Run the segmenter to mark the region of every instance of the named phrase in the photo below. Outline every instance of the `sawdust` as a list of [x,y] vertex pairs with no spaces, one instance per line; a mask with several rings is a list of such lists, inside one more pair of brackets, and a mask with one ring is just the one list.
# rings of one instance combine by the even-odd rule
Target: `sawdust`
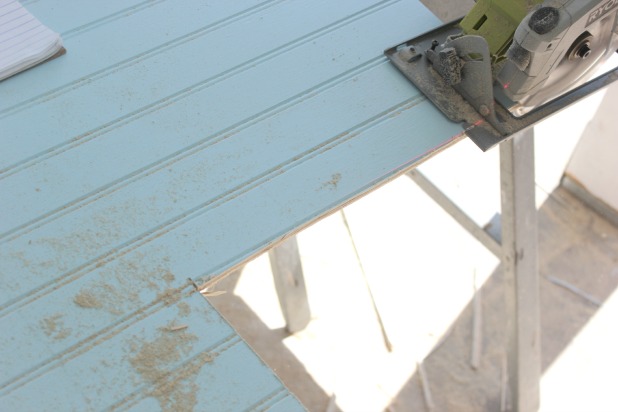
[[83,308],[100,308],[103,306],[100,300],[98,299],[96,294],[91,291],[82,289],[74,298],[73,300],[75,304]]
[[190,333],[185,328],[171,333],[162,329],[154,341],[149,342],[138,340],[131,343],[131,350],[137,353],[129,359],[132,366],[142,379],[156,388],[146,394],[157,399],[163,411],[193,411],[198,402],[196,394],[199,388],[194,380],[199,371],[205,363],[212,361],[212,356],[206,352],[200,354],[187,363],[175,369],[175,365],[185,356],[188,356],[192,349],[193,343],[199,339]]
[[162,277],[162,278],[166,283],[170,284],[175,281],[176,278],[175,277],[171,272],[167,271]]
[[342,177],[341,173],[336,173],[332,175],[330,180],[324,183],[321,187],[323,189],[336,190],[340,181]]
[[[193,381],[205,363],[212,362],[213,358],[209,353],[202,353],[190,362],[182,367],[171,379],[166,380],[150,393],[151,395],[158,399],[163,410],[166,411],[193,411],[197,402],[197,393],[199,386]],[[166,401],[161,403],[161,398]]]
[[169,306],[177,302],[181,299],[182,295],[181,294],[181,290],[173,288],[169,288],[158,294],[156,299],[164,302],[165,306]]
[[63,315],[61,314],[55,314],[55,315],[45,318],[41,320],[41,324],[42,328],[46,335],[56,340],[66,339],[72,332],[71,328],[65,327],[64,322],[62,319]]
[[93,308],[105,310],[114,315],[122,315],[127,309],[127,305],[137,301],[138,297],[137,292],[117,288],[109,283],[100,283],[88,288],[83,288],[74,296],[73,301],[78,306],[91,309]]
[[185,302],[181,302],[177,305],[179,317],[180,316],[185,317],[191,314],[191,308],[189,304]]
[[144,303],[140,297],[140,292],[146,288],[158,293],[155,298],[163,301],[168,306],[177,302],[181,297],[179,290],[171,287],[176,280],[176,276],[168,270],[157,267],[147,271],[142,262],[143,257],[139,256],[134,260],[128,260],[121,266],[107,268],[100,276],[108,281],[100,281],[83,288],[74,296],[73,301],[79,307],[89,309],[102,309],[114,315],[121,315],[136,310]]
[[152,290],[159,291],[162,285],[162,281],[165,282],[166,286],[171,286],[176,279],[175,275],[168,270],[162,270],[160,267],[150,271],[145,271],[134,263],[130,263],[129,268],[132,273],[137,273],[138,280],[145,284],[145,286]]
[[162,331],[173,332],[180,331],[188,328],[188,325],[184,324],[170,324],[164,327],[158,329]]

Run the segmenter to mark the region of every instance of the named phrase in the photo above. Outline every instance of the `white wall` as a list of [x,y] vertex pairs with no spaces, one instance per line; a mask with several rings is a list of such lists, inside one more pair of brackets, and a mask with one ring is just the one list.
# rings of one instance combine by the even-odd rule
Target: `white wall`
[[588,123],[567,167],[566,174],[586,188],[588,192],[600,199],[614,209],[618,211],[618,130],[617,126],[618,108],[618,84],[614,84],[608,90],[596,114]]

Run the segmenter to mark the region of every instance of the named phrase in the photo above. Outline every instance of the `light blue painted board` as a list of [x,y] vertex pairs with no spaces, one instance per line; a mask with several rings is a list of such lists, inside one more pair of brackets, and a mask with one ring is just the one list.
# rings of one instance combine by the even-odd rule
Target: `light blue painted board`
[[[105,132],[108,128],[92,133],[93,129],[134,112],[128,121],[137,121],[149,113],[147,106],[159,100],[158,111],[149,117],[157,117],[169,107],[170,95],[179,90],[188,90],[173,100],[186,99],[181,103],[190,108],[196,100],[222,93],[211,86],[231,77],[224,85],[218,85],[218,90],[234,87],[240,90],[250,90],[251,84],[244,84],[243,80],[255,83],[256,79],[267,78],[258,70],[250,70],[261,62],[245,63],[246,59],[255,58],[266,64],[261,64],[260,68],[269,72],[283,70],[289,65],[291,70],[299,70],[304,66],[302,56],[307,56],[303,49],[312,45],[306,35],[327,22],[333,22],[345,13],[332,13],[333,17],[322,17],[323,13],[305,13],[304,24],[294,24],[291,32],[298,40],[285,48],[293,48],[294,54],[281,49],[287,40],[277,32],[268,32],[256,38],[258,46],[252,47],[250,52],[240,55],[235,48],[218,48],[212,53],[193,53],[189,47],[208,50],[226,40],[241,43],[245,36],[243,28],[250,27],[259,32],[273,26],[273,22],[265,19],[264,12],[200,37],[123,70],[121,83],[114,77],[94,80],[84,86],[6,118],[3,123],[9,131],[19,126],[20,133],[6,136],[7,142],[13,140],[22,144],[7,145],[7,150],[1,153],[3,175],[8,172],[9,159],[29,158],[40,152],[39,157],[45,157],[49,153],[40,150],[58,145],[78,145]],[[267,88],[255,91],[256,95],[279,102],[286,97],[273,95],[277,92],[289,94],[293,92],[274,84]],[[67,121],[79,108],[96,104],[99,110],[84,113],[71,123]],[[239,106],[253,114],[260,111],[254,107],[245,108],[246,103],[228,97],[227,104]],[[335,65],[325,65],[321,72],[341,73],[345,61]],[[24,124],[24,120],[34,116],[42,121],[35,124]],[[313,84],[313,79],[297,79],[301,85]],[[361,10],[362,2],[350,8],[349,12]],[[164,75],[158,71],[150,69],[153,65],[170,74]],[[315,56],[321,56],[313,46],[308,52]],[[283,6],[277,8],[283,14],[291,14]],[[210,105],[198,115],[208,116]],[[332,50],[329,54],[338,52],[336,44],[330,44]],[[203,125],[210,125],[207,117],[198,122]],[[315,6],[307,1],[306,8],[315,10]],[[273,59],[282,53],[287,60]],[[220,110],[224,113],[233,110],[233,106]],[[371,48],[366,51],[375,57],[375,51]],[[296,55],[296,64],[288,62]],[[360,56],[354,56],[357,63]],[[68,150],[64,146],[59,150]]]
[[[190,250],[192,241],[200,238],[200,234],[205,229],[212,229],[216,226],[216,222],[209,221],[205,224],[198,226],[192,226],[193,231],[189,231],[187,227],[177,233],[174,239],[168,239],[168,242],[181,242],[184,238],[184,243],[178,244],[181,248]],[[332,177],[324,174],[322,178],[317,180],[313,186],[309,185],[299,185],[307,190],[313,189],[319,196],[324,192],[327,196],[332,191],[336,192],[347,186],[343,179],[337,183],[336,188],[332,183]],[[237,219],[240,215],[236,210],[227,210],[228,214],[236,217],[236,222],[226,225],[226,231],[232,234],[235,232],[241,233],[250,224],[250,220],[246,219]],[[388,131],[387,125],[393,126],[391,123],[383,124],[379,122],[374,126],[368,130],[373,130],[378,134],[373,134],[372,139],[375,139],[377,144],[382,144],[380,137],[383,133]],[[234,247],[230,243],[230,238],[221,238],[212,244],[213,247],[221,245],[220,251],[223,256],[225,249],[232,246],[228,253],[233,251]],[[258,199],[264,197],[256,189],[244,195],[242,201],[256,204]],[[283,214],[281,210],[276,208],[277,204],[276,199],[272,197],[272,203],[269,208],[272,212],[271,219],[275,219],[280,218]],[[296,176],[295,181],[298,182],[306,175],[307,167],[299,167],[295,172]],[[418,118],[409,118],[407,115],[412,107],[397,117],[403,122],[418,121]],[[296,199],[300,203],[302,199],[306,199],[306,193],[299,189],[289,199]],[[299,204],[298,210],[300,219],[307,219],[301,214],[309,209],[313,209],[314,205],[307,205],[303,211]],[[341,167],[342,176],[349,175],[349,172],[356,172],[360,173],[365,169],[361,167],[360,169],[351,171]],[[227,216],[210,217],[210,218],[221,223]],[[265,190],[267,195],[273,188],[268,185],[260,190]],[[249,233],[245,230],[244,235],[254,240],[253,233]],[[145,253],[155,259],[157,255],[153,249],[151,253]],[[339,156],[335,156],[330,162],[337,162],[337,158],[341,155],[341,150],[339,150]],[[415,112],[420,118],[429,113]],[[193,253],[194,258],[201,254],[194,250]],[[235,247],[247,247],[246,243]],[[213,253],[219,253],[219,250],[212,250]],[[344,140],[339,146],[347,144]],[[333,147],[330,151],[341,148]],[[293,190],[293,187],[288,187],[287,190]],[[204,245],[199,244],[198,250]],[[397,147],[401,149],[408,149],[405,147]],[[318,166],[326,166],[323,163]],[[385,170],[382,172],[391,172]],[[261,215],[261,217],[270,217]],[[285,227],[279,227],[285,230]],[[304,166],[312,166],[310,165],[301,165]],[[388,140],[387,143],[392,143]],[[229,219],[228,222],[233,222]],[[315,200],[320,201],[320,199]]]
[[266,408],[260,410],[267,412],[290,412],[298,410],[298,405],[297,400],[290,396],[286,396],[283,398],[277,400],[275,404],[270,405]]
[[[63,56],[23,72],[0,84],[0,93],[4,98],[0,100],[0,120],[7,114],[44,101],[49,98],[82,86],[99,77],[113,76],[119,68],[135,64],[144,58],[159,53],[167,48],[191,40],[192,36],[217,29],[258,10],[278,4],[283,0],[236,0],[232,2],[224,0],[206,2],[202,0],[187,0],[182,2],[182,7],[178,7],[178,2],[168,0],[123,16],[119,19],[109,21],[93,30],[84,31],[63,40],[68,53]],[[66,18],[73,21],[71,12],[63,7],[53,8],[59,19]]]
[[[138,410],[248,410],[258,404],[270,403],[274,393],[289,396],[286,390],[272,373],[267,374],[263,364],[225,322],[213,316],[213,309],[195,292],[176,303],[128,325],[119,324],[106,335],[101,335],[90,347],[86,344],[79,348],[84,353],[72,353],[50,365],[44,365],[1,391],[2,407],[8,410],[41,410],[41,399],[45,400],[43,410],[124,410],[130,408]],[[73,326],[67,315],[56,319],[58,333]],[[92,311],[97,309],[78,308],[82,311]],[[291,398],[297,409],[301,406]],[[171,330],[181,326],[187,327],[179,330]],[[57,339],[70,339],[63,336]]]
[[[88,151],[86,149],[71,157],[70,153],[53,167],[44,168],[22,180],[13,181],[10,177],[7,181],[10,187],[2,186],[4,191],[13,195],[27,200],[25,206],[12,208],[14,205],[9,203],[4,206],[8,209],[5,213],[12,215],[16,219],[10,223],[14,225],[22,213],[32,208],[40,209],[46,207],[53,210],[54,198],[59,197],[64,198],[65,194],[77,190],[90,180],[108,176],[123,167],[114,161],[125,153],[129,155],[125,162],[129,165],[138,160],[131,154],[135,151],[139,151],[148,140],[137,144],[133,150],[129,150],[128,142],[120,140],[116,142],[107,138],[101,142],[109,145],[110,154],[105,155],[105,147],[98,146]],[[254,169],[242,169],[242,175],[251,176],[261,173],[258,168],[267,169],[278,166],[277,158],[273,158],[273,163],[261,162],[257,164],[253,162],[248,162],[243,158],[236,160],[233,153],[237,151],[235,145],[244,147],[245,156],[253,156],[264,147],[266,151],[265,156],[282,155],[283,160],[296,156],[301,148],[293,139],[289,139],[284,129],[275,141],[264,134],[270,131],[261,126],[261,130],[251,130],[247,133],[243,133],[244,137],[240,140],[235,138],[231,141],[227,139],[222,143],[218,143],[215,147],[211,148],[206,145],[200,148],[215,158],[222,157],[216,150],[222,147],[229,147],[229,154],[224,154],[234,162],[228,165],[220,161],[216,163],[206,160],[206,164],[214,164],[210,169],[217,173],[223,173],[222,179],[226,179],[224,183],[232,183],[231,187],[243,183],[231,180],[227,170],[236,170],[240,167],[250,166]],[[345,99],[353,99],[359,110],[368,107],[364,102],[364,96],[368,93],[372,95],[374,100],[380,99],[380,89],[384,87],[385,91],[382,96],[389,99],[396,98],[403,98],[412,88],[399,76],[390,76],[385,83],[380,77],[369,81],[371,89],[367,91],[357,88],[354,96],[348,97],[339,90],[329,93],[326,98],[336,95],[342,101],[341,105],[345,105]],[[282,124],[285,129],[285,122],[297,123],[309,119],[304,113],[322,105],[315,97],[315,104],[310,108],[301,107],[295,111],[295,117],[277,121],[277,124]],[[131,208],[127,205],[119,209],[121,213],[133,218],[143,215],[147,210],[147,205],[154,201],[150,199],[137,208]],[[362,74],[364,70],[371,70],[374,64],[381,63],[384,70],[393,70],[383,60],[372,63],[365,67],[361,67],[357,72],[348,73],[347,79],[348,83],[358,81],[357,74]],[[64,220],[48,231],[54,234],[55,244],[46,246],[50,248],[58,247],[58,240],[63,229],[71,225]],[[153,209],[157,213],[170,207],[174,207],[178,200],[175,196],[171,199],[160,196],[153,196],[168,204]],[[160,124],[156,124],[152,129],[148,129],[149,123],[143,126],[145,139],[150,139],[162,128]],[[367,116],[375,114],[370,110],[380,110],[380,103],[367,110],[351,114],[361,121]],[[307,128],[310,134],[307,138],[297,139],[304,143],[321,142],[322,136]],[[215,194],[229,190],[230,185],[222,187],[218,185],[213,186],[213,182],[209,178],[205,182]],[[296,98],[296,103],[304,103],[312,94],[321,93],[320,89],[311,89],[308,93],[304,93]],[[104,195],[105,193],[95,192],[93,196],[73,205],[67,205],[75,208],[83,208],[85,203]],[[267,137],[267,141],[262,143],[256,142],[256,149],[249,149],[254,134],[259,134]],[[171,132],[171,128],[166,128],[156,148],[161,147],[165,141],[174,140],[168,138]],[[104,239],[99,234],[89,237],[95,242],[94,249],[99,250]],[[204,188],[195,186],[195,190],[187,189],[185,195],[198,196],[202,195]],[[85,248],[89,239],[85,239],[82,235],[77,244],[78,248]],[[82,175],[77,175],[71,171],[88,167],[89,173]],[[330,112],[326,107],[321,109],[326,109],[323,114],[316,112],[316,116],[328,119]],[[133,221],[125,227],[120,229],[134,230],[138,225]],[[146,194],[150,194],[150,187],[157,181],[150,179],[153,183],[145,183]],[[346,78],[337,78],[328,85],[324,85],[322,89],[327,88]],[[194,126],[196,118],[190,118],[182,124]],[[197,174],[192,171],[195,165],[189,165],[192,169],[182,173],[188,176]],[[61,213],[56,213],[56,217],[66,212],[67,204],[63,204]],[[181,211],[188,206],[184,203],[175,208]],[[151,155],[150,151],[146,152],[142,151],[140,158]],[[110,216],[110,211],[105,211],[98,214],[100,216]],[[279,110],[288,109],[284,114],[289,114],[291,109],[280,106]],[[75,244],[75,236],[70,232],[71,243]],[[140,130],[136,128],[129,135],[137,134]],[[94,218],[96,221],[96,215],[86,217],[86,221]],[[152,218],[145,219],[145,224],[152,223]],[[338,129],[331,133],[337,134],[345,130]],[[37,237],[46,238],[39,230]],[[84,223],[78,222],[77,226],[80,228],[84,227]],[[72,252],[67,258],[80,255]],[[35,246],[28,249],[37,254]],[[135,193],[136,187],[132,186],[129,190]],[[108,218],[116,227],[118,222]],[[141,175],[147,177],[151,170]],[[390,90],[394,90],[396,94],[391,96]],[[276,146],[278,150],[273,151],[269,149]],[[339,120],[335,118],[330,122],[334,121],[336,125]],[[67,170],[61,175],[57,174],[62,170]],[[112,187],[108,192],[118,189],[116,187]],[[178,113],[174,112],[169,117],[174,120],[173,115]],[[47,257],[48,253],[37,253]],[[23,251],[23,245],[16,248]],[[287,146],[288,152],[281,150]],[[114,228],[115,234],[119,233],[118,229]],[[134,210],[134,213],[125,213],[130,210]],[[167,173],[164,169],[159,175]],[[71,249],[67,244],[61,246]],[[198,104],[197,98],[192,104]],[[319,47],[324,44],[316,42]],[[228,136],[220,136],[219,140]],[[102,226],[99,221],[98,230]],[[23,242],[28,236],[23,236]],[[100,163],[99,167],[92,167]],[[173,187],[178,186],[175,181]],[[372,25],[375,21],[369,20]],[[27,260],[32,261],[29,255]],[[133,201],[131,197],[126,200]],[[294,80],[299,77],[294,75]],[[392,99],[390,104],[395,104]],[[366,30],[366,26],[360,26]],[[295,74],[294,70],[289,73]],[[28,241],[32,247],[32,242]],[[283,90],[288,89],[284,86]],[[305,145],[306,148],[311,146]]]
[[[23,298],[2,312],[13,312],[0,320],[0,327],[9,327],[16,323],[14,316],[25,316],[34,319],[36,315],[51,306],[59,307],[63,305],[62,295],[77,296],[83,291],[93,291],[111,289],[117,294],[123,294],[122,303],[109,308],[113,312],[107,316],[99,316],[96,320],[88,319],[80,323],[79,332],[85,335],[94,333],[114,319],[113,315],[121,315],[134,310],[156,298],[156,294],[163,291],[156,285],[171,286],[170,282],[163,282],[171,276],[175,279],[186,271],[163,261],[158,261],[149,256],[178,256],[178,252],[169,251],[162,248],[131,253],[131,249],[140,245],[131,245],[114,253],[118,255],[129,250],[129,254],[116,258],[112,255],[108,259],[113,259],[109,264],[105,264],[107,259],[96,260],[83,269],[66,273],[63,279],[47,279],[43,283],[37,284],[41,279],[39,273],[34,273],[32,278],[23,275],[18,281],[32,288],[27,294],[23,294],[23,288],[15,289]],[[77,223],[74,227],[70,227],[71,221],[59,221],[58,226],[49,232],[50,237],[55,233],[58,244],[43,240],[31,242],[26,249],[36,250],[42,245],[58,248],[67,251],[66,258],[75,258],[85,255],[81,248],[89,242],[98,241],[107,236],[102,230],[106,222],[111,223],[110,233],[125,227],[132,227],[136,224],[134,218],[130,224],[118,225],[124,219],[129,207],[123,207],[121,200],[128,194],[119,193],[120,199],[109,199],[111,206],[94,214],[87,214],[83,221]],[[167,200],[169,204],[158,204],[149,194],[149,188],[156,187],[161,193],[173,190],[191,174],[201,185],[193,186],[191,193],[208,192],[212,181],[207,178],[212,174],[209,170],[198,173],[201,164],[209,163],[199,159],[194,159],[174,177],[168,170],[163,175],[168,181],[156,180],[143,186],[139,192],[134,189],[129,192],[133,203],[140,194],[144,196],[141,204],[132,206],[136,213],[140,212],[144,222],[154,221],[157,216],[148,212],[163,210],[181,202],[174,198],[160,197]],[[39,362],[48,354],[32,352],[26,342],[22,342],[18,345],[25,353],[19,353],[18,359],[38,358],[33,363]],[[202,256],[204,252],[203,246],[196,247],[200,237],[208,236],[209,228],[205,227],[205,232],[194,239],[197,243],[186,249],[195,253],[193,258],[182,257],[182,262],[191,261]],[[26,258],[33,264],[37,257],[30,254],[18,254],[16,249],[14,266],[5,273],[19,270],[18,264]],[[375,77],[370,77],[364,81],[359,80],[349,82],[360,86],[359,91],[364,89],[371,90],[370,85],[376,85]],[[88,222],[97,224],[100,232],[89,239],[83,235]],[[299,110],[298,124],[302,127],[302,111],[309,109],[319,115],[319,99],[314,106],[305,107]],[[31,325],[25,324],[16,326],[15,335],[30,339],[26,332]],[[154,283],[138,297],[132,295],[132,291],[149,281]],[[12,362],[15,369],[23,362],[14,358],[1,365],[9,371]],[[271,124],[270,130],[275,135],[282,135],[281,124]],[[62,343],[51,340],[48,344],[52,353],[63,348],[57,346]],[[368,115],[360,109],[353,111],[357,122]],[[3,292],[7,295],[18,282],[7,284]],[[334,102],[341,92],[334,88],[331,100]],[[61,234],[66,228],[70,229],[63,244]],[[45,258],[51,255],[51,250],[38,253]],[[39,266],[54,265],[46,261],[42,261]],[[95,252],[100,248],[96,245],[90,245],[91,249]],[[44,340],[45,336],[39,333],[36,340]],[[67,308],[61,311],[70,310],[72,301],[68,301]],[[63,282],[67,284],[62,289],[56,289]],[[282,141],[274,141],[274,145],[278,146]],[[220,157],[221,152],[215,151],[215,156]],[[237,192],[244,191],[246,187],[240,187]],[[106,203],[102,199],[94,205]],[[196,262],[195,265],[200,267],[204,264]],[[375,104],[384,103],[376,99]],[[148,203],[155,203],[154,207],[150,207]],[[246,164],[241,157],[240,164]],[[253,135],[249,129],[247,136]],[[195,216],[203,212],[198,210]],[[150,237],[158,236],[154,232]],[[344,106],[345,101],[339,103]],[[220,256],[218,251],[215,257]],[[46,239],[42,236],[38,239]],[[79,241],[75,242],[77,236]]]
[[[344,154],[350,145],[355,144],[367,133],[388,126],[392,121],[383,122],[401,110],[407,109],[394,119],[399,120],[410,112],[405,121],[419,121],[423,115],[431,114],[431,107],[425,103],[425,109],[417,108],[414,101],[407,106],[396,108],[377,119],[371,124],[357,128],[370,127],[367,132],[350,141],[344,137],[317,151],[326,150],[329,156],[315,157],[286,166],[285,174],[275,174],[259,187],[248,188],[246,194],[238,193],[231,196],[233,200],[196,213],[184,221],[174,230],[162,237],[157,232],[144,240],[144,244],[132,245],[139,249],[121,258],[110,256],[111,262],[106,265],[104,261],[94,263],[90,268],[91,274],[87,271],[78,275],[89,277],[74,281],[59,291],[53,290],[57,285],[44,286],[29,297],[34,298],[41,296],[40,301],[32,303],[25,301],[19,303],[40,305],[40,311],[59,300],[55,294],[68,293],[75,297],[85,286],[80,282],[111,282],[120,275],[130,275],[138,282],[143,275],[155,279],[168,273],[175,273],[190,276],[200,275],[199,268],[210,267],[215,274],[220,265],[244,258],[243,253],[252,253],[260,244],[272,242],[273,238],[260,238],[260,225],[250,225],[253,218],[267,223],[275,230],[274,238],[281,232],[291,230],[313,216],[301,215],[291,221],[291,228],[281,224],[290,224],[290,211],[281,215],[279,200],[272,192],[271,184],[287,179],[312,180],[318,184],[309,201],[303,199],[307,185],[300,185],[300,192],[296,193],[294,188],[285,186],[286,191],[300,198],[289,198],[299,203],[294,209],[295,213],[312,211],[318,204],[326,204],[330,197],[343,194],[337,192],[349,179],[339,170],[339,178],[322,172],[333,169],[323,167],[323,161],[332,162],[331,153],[338,162],[342,149]],[[388,165],[400,165],[398,169],[404,169],[415,160],[407,157],[411,147],[416,149],[423,143],[425,152],[434,149],[431,138],[423,142],[393,147],[399,149],[399,157],[391,156],[381,160]],[[362,178],[364,173],[376,174],[375,164],[366,164],[364,168],[356,172]],[[179,261],[167,263],[162,258],[173,254]],[[383,164],[377,171],[386,175],[398,171],[385,169]],[[238,211],[250,204],[254,212],[249,214]],[[391,143],[374,136],[374,144]],[[144,256],[150,257],[151,267],[143,264]],[[320,171],[317,175],[306,170],[313,167]],[[136,275],[134,267],[146,273],[140,276]],[[344,193],[345,197],[354,197],[357,193]],[[299,176],[295,176],[298,169],[303,170]],[[131,304],[140,305],[137,301],[131,300]],[[126,312],[137,308],[127,307]],[[95,273],[98,280],[91,280]],[[39,311],[33,307],[33,315]],[[87,325],[83,325],[84,331],[88,331]],[[121,312],[124,307],[114,308]],[[105,325],[106,318],[100,320]],[[348,184],[354,184],[354,178]],[[18,313],[27,313],[23,309]],[[320,164],[314,165],[317,160]]]
[[[285,399],[290,408],[289,412],[304,410],[299,404],[285,389],[270,382],[253,378],[259,375],[259,369],[260,365],[255,357],[248,353],[245,346],[235,345],[218,355],[225,358],[226,363],[214,364],[210,367],[201,369],[196,379],[197,382],[206,382],[217,381],[217,390],[196,391],[198,405],[205,405],[205,410],[228,411],[269,411],[271,406]],[[152,404],[152,399],[147,399],[143,402],[135,405],[129,410],[140,411],[146,411],[151,410],[148,404]],[[222,368],[225,364],[243,370],[244,374],[231,374]],[[256,398],[251,399],[251,394],[266,393],[266,397],[260,399]]]
[[[9,273],[18,269],[25,258],[33,271],[23,271],[18,284],[6,285],[3,294],[13,299],[21,294],[42,291],[45,285],[63,276],[68,276],[84,263],[84,258],[96,263],[108,251],[139,240],[153,229],[153,223],[160,223],[161,230],[179,220],[189,211],[212,207],[222,195],[230,196],[256,184],[255,178],[266,179],[279,173],[281,168],[293,161],[299,162],[312,157],[324,143],[357,128],[369,119],[379,114],[386,108],[395,107],[410,99],[405,80],[397,76],[384,76],[394,70],[388,63],[382,62],[335,85],[268,120],[255,125],[164,168],[89,204],[52,222],[2,245],[9,252],[9,258],[0,263],[0,273]],[[43,278],[35,268],[52,266],[56,278]],[[289,139],[289,124],[297,128],[296,139]],[[57,258],[53,252],[59,248],[69,252]],[[323,120],[317,124],[305,113],[310,113]],[[333,108],[340,110],[340,116],[330,116]],[[257,146],[252,146],[257,136],[264,136]],[[368,102],[363,99],[368,92],[374,97]],[[331,106],[323,105],[324,100],[330,101]],[[261,162],[254,162],[257,155]]]
[[81,0],[36,0],[34,1],[21,1],[22,5],[30,12],[46,25],[50,27],[55,31],[64,36],[76,29],[85,29],[113,18],[121,16],[124,14],[135,12],[144,7],[150,7],[161,0],[110,0],[93,2],[89,2]]
[[[130,14],[114,13],[112,4],[80,18],[47,3],[67,29],[72,53],[0,83],[0,142],[4,169],[0,174],[0,217],[0,266],[0,328],[13,332],[0,338],[0,349],[13,355],[0,357],[0,396],[12,406],[27,406],[49,394],[55,409],[114,406],[120,409],[150,410],[171,407],[158,397],[157,384],[136,367],[130,341],[137,339],[144,346],[160,337],[162,324],[176,323],[182,302],[197,298],[203,315],[189,319],[191,328],[205,326],[187,348],[164,368],[182,373],[199,353],[218,351],[223,354],[207,365],[187,368],[196,376],[171,389],[185,396],[193,383],[209,386],[207,391],[196,393],[197,403],[214,402],[215,409],[294,410],[302,408],[211,308],[195,293],[174,304],[165,293],[174,290],[192,291],[187,278],[207,280],[228,271],[276,243],[413,166],[462,136],[457,126],[449,123],[383,58],[381,51],[437,23],[417,2],[400,0],[324,2],[274,0],[262,2],[189,2],[174,9],[169,1],[152,2]],[[123,37],[127,41],[115,49],[102,42]],[[216,342],[234,342],[226,351]],[[205,5],[212,6],[207,14],[198,10]],[[103,46],[94,55],[92,46]]]
[[[268,107],[268,102],[275,104],[292,95],[293,89],[278,85],[273,78],[257,91],[252,85],[258,79],[267,78],[268,73],[287,69],[296,79],[296,87],[314,83],[313,79],[298,79],[297,71],[302,69],[308,52],[316,56],[322,55],[306,36],[327,23],[334,23],[348,13],[354,13],[369,4],[370,0],[359,1],[352,7],[328,14],[328,19],[310,0],[294,3],[295,8],[303,11],[303,23],[280,27],[281,32],[265,29],[277,24],[275,18],[264,11],[145,60],[122,71],[122,83],[115,77],[104,77],[79,88],[3,119],[7,131],[20,130],[6,135],[6,150],[0,153],[0,179],[29,165],[46,167],[40,163],[51,156],[64,154],[71,149],[92,151],[91,147],[81,147],[93,139],[110,142],[112,133],[116,140],[108,144],[118,151],[119,138],[125,146],[127,140],[137,140],[140,145],[154,133],[143,129],[161,127],[161,122],[151,122],[168,114],[168,121],[164,123],[165,142],[147,142],[152,146],[165,148],[172,146],[177,149],[190,143],[186,139],[171,138],[180,134],[196,139],[219,125],[224,128],[242,119],[239,109],[244,110],[248,117]],[[246,36],[245,31],[247,26],[257,33],[254,37],[256,44],[250,52],[239,54],[236,48],[214,47],[227,41],[241,44]],[[260,109],[237,98],[222,98],[230,88],[243,91],[251,100],[251,95],[259,96]],[[291,15],[290,8],[285,3],[273,9],[284,15]],[[341,73],[340,65],[324,65],[332,73]],[[181,134],[177,129],[178,124],[192,126],[189,131]],[[291,43],[281,35],[287,31],[297,41]],[[331,55],[337,52],[336,43],[330,42]],[[81,108],[97,106],[98,110],[85,112]],[[194,50],[216,50],[211,53],[194,53]],[[114,160],[117,156],[109,158],[101,157],[98,162]],[[40,169],[31,171],[36,175],[45,175]],[[82,159],[79,154],[67,153],[75,159]],[[259,59],[251,64],[244,63],[249,59]],[[35,123],[26,121],[31,118],[41,119]],[[275,58],[284,53],[285,60]],[[220,113],[227,116],[221,119],[216,116]],[[375,49],[367,50],[375,57]],[[250,70],[261,62],[259,69]],[[294,53],[286,53],[286,49],[292,49]],[[76,118],[75,112],[84,112]],[[117,168],[107,166],[110,172]],[[140,128],[138,133],[130,128]],[[14,159],[22,159],[16,165]],[[219,101],[225,104],[218,108]],[[64,181],[61,177],[52,180]],[[162,70],[152,70],[153,66]]]

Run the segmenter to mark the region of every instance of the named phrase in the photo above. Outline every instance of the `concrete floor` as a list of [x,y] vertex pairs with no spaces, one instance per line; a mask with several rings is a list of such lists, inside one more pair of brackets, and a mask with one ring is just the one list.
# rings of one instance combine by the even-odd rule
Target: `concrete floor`
[[[407,178],[402,177],[344,209],[361,262],[358,261],[340,213],[334,214],[299,234],[298,238],[313,319],[305,330],[290,336],[285,332],[267,256],[259,257],[217,287],[229,293],[210,300],[311,412],[332,410],[355,411],[429,411],[422,392],[417,365],[422,361],[436,411],[500,411],[504,334],[500,263]],[[600,93],[536,126],[537,203],[539,207],[540,266],[542,309],[542,411],[618,411],[613,385],[617,361],[618,334],[614,333],[618,310],[618,229],[596,214],[558,185],[564,168],[587,122],[593,117],[602,97]],[[500,210],[500,201],[497,150],[482,153],[467,139],[421,166],[422,171],[482,226]],[[480,365],[476,370],[471,368],[472,301],[476,285],[482,304],[482,339]],[[446,21],[465,13],[473,1],[422,1]],[[371,288],[394,351],[387,352],[366,286]],[[599,305],[556,284],[556,279],[572,284],[603,304]],[[359,264],[365,269],[366,284]]]

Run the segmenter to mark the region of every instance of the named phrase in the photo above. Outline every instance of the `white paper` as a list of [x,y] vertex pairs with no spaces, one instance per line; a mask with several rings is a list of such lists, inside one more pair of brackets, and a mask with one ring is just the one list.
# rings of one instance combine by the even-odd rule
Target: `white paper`
[[54,32],[45,26],[25,9],[17,0],[0,0],[0,80],[4,79],[35,65],[47,59],[57,53],[62,47],[62,41],[60,35]]

